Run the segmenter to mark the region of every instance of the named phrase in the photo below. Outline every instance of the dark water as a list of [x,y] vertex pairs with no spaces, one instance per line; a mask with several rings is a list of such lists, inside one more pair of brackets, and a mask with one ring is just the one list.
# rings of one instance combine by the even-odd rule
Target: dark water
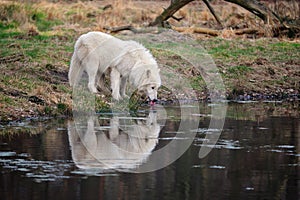
[[[265,199],[299,199],[300,185],[299,171],[300,159],[300,121],[298,115],[299,108],[291,109],[281,105],[263,104],[229,105],[224,127],[217,143],[206,157],[200,159],[198,155],[200,148],[204,146],[205,137],[209,134],[214,134],[214,130],[209,130],[208,126],[211,119],[210,113],[212,105],[200,105],[200,115],[192,114],[183,118],[178,117],[182,113],[178,107],[170,107],[166,109],[167,113],[146,112],[137,117],[128,117],[121,114],[116,115],[104,114],[93,116],[83,116],[79,121],[60,119],[42,120],[33,122],[27,121],[0,127],[0,189],[1,199],[142,199]],[[152,152],[162,149],[175,140],[177,148],[181,148],[181,144],[190,139],[194,139],[186,152],[177,160],[164,168],[155,171],[144,173],[130,173],[151,161]],[[189,123],[199,122],[198,130],[191,127],[191,132],[178,132],[178,127],[182,121]],[[163,159],[158,162],[163,162],[176,153],[176,148],[161,155]],[[193,113],[193,107],[186,106],[187,113]],[[195,138],[189,137],[192,132],[197,134]]]

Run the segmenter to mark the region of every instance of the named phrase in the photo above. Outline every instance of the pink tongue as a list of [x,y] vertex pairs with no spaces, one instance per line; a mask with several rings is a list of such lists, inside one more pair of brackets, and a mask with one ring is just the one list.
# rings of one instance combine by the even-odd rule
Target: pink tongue
[[155,102],[154,101],[150,101],[150,106],[156,105],[155,104]]

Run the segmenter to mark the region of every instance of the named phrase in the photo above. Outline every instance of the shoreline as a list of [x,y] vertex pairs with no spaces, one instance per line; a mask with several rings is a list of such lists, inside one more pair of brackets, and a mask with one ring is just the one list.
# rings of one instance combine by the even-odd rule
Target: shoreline
[[[206,105],[208,106],[220,103],[225,103],[228,105],[254,105],[259,107],[264,106],[268,106],[281,107],[279,106],[287,107],[292,106],[287,110],[292,110],[296,111],[296,112],[300,110],[300,99],[298,99],[300,98],[296,99],[266,100],[227,100],[218,102],[214,102],[199,100],[190,100],[192,99],[179,100],[176,102],[169,102],[171,101],[165,102],[159,101],[158,105],[166,106],[169,107],[181,105],[188,105],[192,104],[199,103],[199,105]],[[39,121],[50,120],[55,118],[68,119],[72,119],[73,117],[72,111],[67,111],[69,112],[65,114],[47,115],[40,115],[28,116],[16,117],[9,120],[0,120],[0,129],[6,126],[14,126],[14,124],[33,121]],[[99,110],[94,112],[97,114],[101,114],[102,112],[106,113],[110,113],[112,111],[111,110]],[[141,107],[144,108],[148,106],[149,106],[150,109],[150,105],[143,104]],[[297,116],[297,114],[294,116],[298,117],[300,116],[299,112]],[[139,109],[135,112],[137,112],[141,109]]]

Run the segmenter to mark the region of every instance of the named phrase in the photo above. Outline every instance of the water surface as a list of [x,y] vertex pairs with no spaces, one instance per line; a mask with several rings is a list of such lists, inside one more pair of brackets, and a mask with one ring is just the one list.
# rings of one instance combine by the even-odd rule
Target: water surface
[[[270,104],[235,104],[229,105],[224,128],[217,144],[211,147],[212,151],[204,158],[200,159],[198,155],[200,148],[206,145],[204,142],[207,135],[219,130],[209,130],[210,114],[212,105],[200,104],[200,113],[193,113],[193,106],[185,106],[190,116],[180,117],[181,113],[179,107],[173,106],[166,107],[166,113],[147,111],[138,116],[128,116],[121,113],[114,115],[107,113],[90,116],[84,116],[78,121],[63,119],[54,119],[17,122],[0,127],[0,187],[1,199],[144,199],[275,199],[299,199],[300,121],[296,110],[288,108],[282,105],[276,105]],[[156,171],[145,173],[131,173],[140,167],[149,164],[153,152],[163,148],[175,139],[178,148],[187,140],[192,140],[192,144],[186,152],[176,161],[166,167]],[[178,132],[178,127],[182,121],[193,124],[197,120],[200,124],[195,128],[191,126],[190,132]],[[162,156],[162,162],[177,151],[173,149]],[[197,133],[195,138],[190,137],[190,133]]]

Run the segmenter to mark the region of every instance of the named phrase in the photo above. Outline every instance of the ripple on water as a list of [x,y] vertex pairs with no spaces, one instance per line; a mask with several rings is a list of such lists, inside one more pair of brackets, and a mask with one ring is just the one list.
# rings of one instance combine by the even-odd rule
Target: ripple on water
[[0,152],[0,158],[3,157],[13,157],[17,155],[17,153],[15,152]]
[[74,167],[74,163],[71,161],[60,160],[50,161],[45,161],[29,159],[31,155],[27,153],[18,154],[15,152],[0,152],[0,166],[8,172],[13,171],[17,171],[25,173],[25,177],[31,178],[38,183],[48,181],[55,181],[58,179],[63,179],[70,178],[70,176],[64,174],[69,171]]
[[212,165],[208,167],[211,169],[224,169],[227,167],[224,166],[216,165]]
[[218,140],[216,144],[213,144],[215,145],[208,143],[211,142],[207,139],[200,138],[196,138],[195,141],[195,146],[206,147],[217,149],[222,149],[237,150],[244,149],[244,147],[240,146],[240,145],[239,141],[235,140],[221,140],[223,139]]

